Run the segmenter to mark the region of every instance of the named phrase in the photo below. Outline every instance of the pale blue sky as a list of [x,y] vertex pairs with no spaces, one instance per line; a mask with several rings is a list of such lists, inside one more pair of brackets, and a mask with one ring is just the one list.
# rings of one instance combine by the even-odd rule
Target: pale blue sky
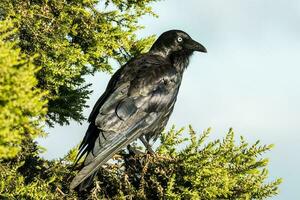
[[[267,144],[274,143],[276,147],[267,155],[270,159],[270,181],[276,177],[282,177],[284,181],[280,188],[281,192],[278,196],[271,199],[286,200],[295,200],[300,199],[299,187],[300,171],[299,147],[300,137],[300,67],[300,0],[211,0],[207,1],[201,0],[167,0],[154,4],[154,10],[159,14],[159,18],[145,17],[140,21],[147,28],[139,32],[139,37],[155,34],[159,34],[170,29],[179,29],[184,30],[208,49],[208,54],[195,53],[185,74],[173,115],[170,120],[168,126],[175,124],[180,127],[192,124],[196,131],[201,132],[208,127],[212,127],[212,138],[223,137],[229,127],[233,127],[236,133],[242,135],[248,140],[253,142],[258,139]],[[47,138],[39,139],[39,143],[49,150],[43,155],[49,159],[61,157],[71,148],[80,142],[87,128],[87,124],[80,125],[72,122],[71,125],[62,127],[57,126],[53,129],[46,129],[50,133]],[[94,83],[92,87],[94,91],[88,103],[91,107],[83,111],[87,117],[95,102],[102,93],[109,79],[109,75],[99,73],[95,76],[86,78],[88,82]]]

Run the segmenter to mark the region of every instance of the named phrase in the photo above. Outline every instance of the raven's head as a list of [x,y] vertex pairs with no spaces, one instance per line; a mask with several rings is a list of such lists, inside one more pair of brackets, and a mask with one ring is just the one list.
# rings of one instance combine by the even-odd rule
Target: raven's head
[[174,55],[184,55],[189,56],[195,51],[203,52],[206,53],[207,51],[205,47],[191,38],[188,34],[183,31],[179,30],[169,30],[171,31],[167,31],[160,35],[151,48],[150,51],[157,53],[165,57],[168,57]]

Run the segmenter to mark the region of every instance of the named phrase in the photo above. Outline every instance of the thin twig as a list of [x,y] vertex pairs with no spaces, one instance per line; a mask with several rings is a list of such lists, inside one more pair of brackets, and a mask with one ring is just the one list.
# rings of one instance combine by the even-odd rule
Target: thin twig
[[57,186],[56,191],[57,191],[64,196],[67,195],[58,187]]

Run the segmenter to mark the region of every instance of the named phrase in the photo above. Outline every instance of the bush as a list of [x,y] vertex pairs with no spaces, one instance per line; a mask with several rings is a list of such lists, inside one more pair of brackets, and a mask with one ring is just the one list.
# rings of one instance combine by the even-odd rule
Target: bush
[[54,161],[44,160],[38,157],[38,149],[36,145],[30,145],[13,161],[1,162],[0,191],[1,196],[10,199],[59,199],[63,197],[67,199],[244,199],[264,199],[277,194],[281,178],[269,183],[265,183],[268,176],[267,167],[268,160],[260,155],[271,149],[273,145],[261,145],[257,142],[250,146],[242,137],[239,144],[235,144],[233,130],[229,131],[223,140],[218,140],[210,142],[205,141],[209,133],[209,129],[198,137],[190,126],[188,137],[183,137],[183,128],[176,132],[174,128],[163,134],[160,139],[161,143],[156,150],[156,155],[146,154],[136,148],[131,148],[127,151],[123,151],[114,156],[113,162],[109,162],[101,168],[93,185],[86,191],[78,194],[74,191],[69,191],[69,183],[76,172],[72,170],[77,150],[72,150],[65,158]]
[[32,64],[33,59],[22,54],[16,43],[12,39],[16,31],[13,27],[13,21],[9,20],[4,21],[0,21],[0,158],[10,158],[15,156],[21,149],[21,142],[29,135],[33,138],[44,134],[39,123],[46,113],[46,110],[45,106],[47,102],[44,99],[46,93],[36,88],[38,82],[34,74],[39,70]]

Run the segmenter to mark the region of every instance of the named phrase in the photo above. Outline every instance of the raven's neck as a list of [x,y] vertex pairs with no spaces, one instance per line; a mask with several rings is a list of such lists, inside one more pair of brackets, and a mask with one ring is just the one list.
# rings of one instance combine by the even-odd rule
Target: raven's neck
[[184,71],[187,67],[189,63],[189,59],[192,53],[188,52],[179,52],[181,53],[172,54],[169,59],[170,59],[171,62],[178,72],[183,73]]
[[183,73],[184,71],[187,67],[189,63],[189,59],[192,54],[192,51],[186,51],[172,52],[166,48],[162,48],[158,49],[151,49],[150,51],[154,54],[158,55],[165,58],[166,59],[168,59],[176,69],[178,72]]

